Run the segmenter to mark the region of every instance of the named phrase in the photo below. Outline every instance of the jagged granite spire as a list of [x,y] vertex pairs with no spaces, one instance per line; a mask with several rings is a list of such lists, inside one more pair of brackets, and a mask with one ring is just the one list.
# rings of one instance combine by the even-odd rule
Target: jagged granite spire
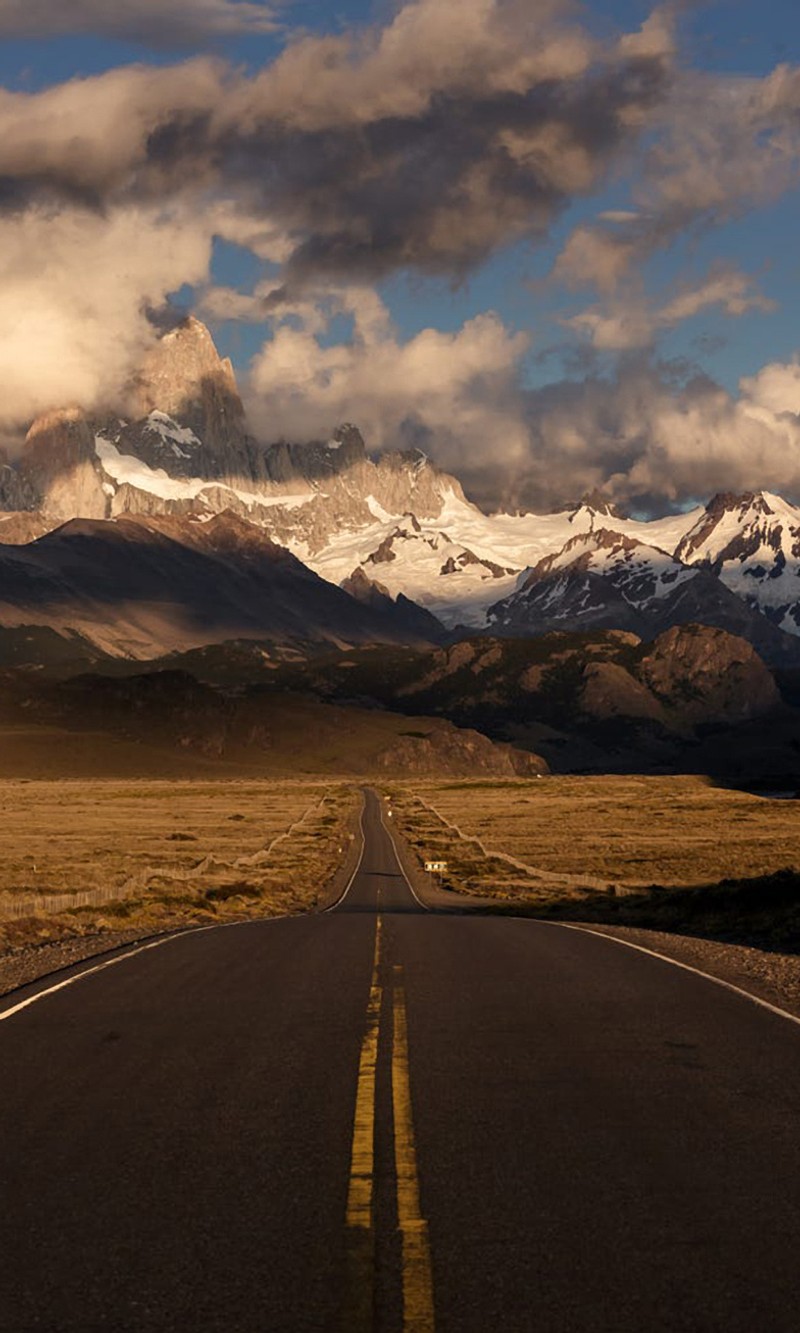
[[190,316],[161,338],[148,354],[132,385],[131,396],[132,415],[137,419],[146,418],[153,410],[165,414],[192,430],[208,448],[227,447],[245,437],[245,415],[231,361],[220,357],[208,328],[199,320]]

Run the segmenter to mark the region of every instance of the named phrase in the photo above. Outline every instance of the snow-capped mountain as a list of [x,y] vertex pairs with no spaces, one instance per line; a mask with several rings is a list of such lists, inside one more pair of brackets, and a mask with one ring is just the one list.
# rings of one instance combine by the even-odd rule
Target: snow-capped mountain
[[612,519],[605,507],[585,503],[565,512],[546,515],[486,515],[467,500],[450,478],[438,473],[440,509],[432,518],[420,517],[418,513],[388,513],[369,496],[370,524],[338,533],[318,552],[294,543],[293,552],[323,576],[339,583],[357,569],[385,586],[395,596],[402,592],[436,614],[445,625],[484,629],[490,621],[489,609],[515,592],[534,567],[566,550],[568,559],[575,539],[603,530],[613,520],[616,541],[645,541],[647,545],[674,546],[703,510],[647,524],[630,520]]
[[704,566],[690,566],[638,539],[600,527],[575,536],[556,554],[545,558],[521,580],[513,594],[488,609],[488,623],[495,631],[519,635],[540,634],[555,630],[581,632],[608,629],[626,630],[648,640],[673,627],[698,622],[747,638],[769,661],[790,661],[794,655],[792,641],[756,610],[739,598]]
[[676,557],[691,564],[703,563],[712,569],[734,593],[786,631],[800,635],[800,508],[768,492],[741,495],[716,495],[676,549]]
[[698,571],[676,561],[665,552],[632,537],[604,528],[597,528],[573,536],[558,553],[544,558],[521,580],[511,596],[489,608],[488,621],[498,628],[531,627],[538,621],[549,628],[612,627],[631,629],[684,583],[697,577]]
[[786,656],[785,631],[800,637],[800,509],[774,495],[717,496],[705,507],[649,522],[626,518],[597,493],[558,514],[486,514],[466,498],[459,482],[417,450],[371,458],[355,425],[340,426],[329,440],[310,444],[259,443],[247,433],[244,411],[230,363],[220,358],[207,328],[190,318],[159,340],[131,388],[129,416],[90,419],[75,408],[51,413],[33,423],[17,462],[0,462],[0,543],[22,543],[76,517],[113,521],[129,515],[187,520],[203,525],[226,510],[245,520],[330,583],[343,587],[359,600],[408,598],[455,632],[463,628],[522,634],[553,628],[604,625],[645,633],[693,618],[743,633],[778,661]]

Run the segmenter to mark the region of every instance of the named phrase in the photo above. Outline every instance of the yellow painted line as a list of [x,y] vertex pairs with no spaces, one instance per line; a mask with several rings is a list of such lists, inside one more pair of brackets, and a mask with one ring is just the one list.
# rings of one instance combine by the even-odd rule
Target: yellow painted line
[[374,1154],[376,1076],[382,991],[379,980],[382,923],[379,915],[376,919],[375,951],[366,1027],[360,1058],[346,1219],[346,1275],[342,1319],[343,1333],[367,1333],[373,1326],[375,1247],[373,1216]]
[[[410,1088],[408,1032],[404,988],[396,980],[393,995],[392,1081],[395,1162],[397,1182],[398,1223],[402,1244],[403,1333],[433,1333],[435,1327],[432,1272],[428,1227],[421,1211],[418,1170]],[[401,969],[395,968],[396,979]]]

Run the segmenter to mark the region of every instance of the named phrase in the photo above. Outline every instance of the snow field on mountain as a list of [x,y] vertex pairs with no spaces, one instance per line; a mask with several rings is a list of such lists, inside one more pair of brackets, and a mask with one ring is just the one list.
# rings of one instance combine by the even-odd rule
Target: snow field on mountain
[[117,486],[128,485],[142,492],[167,501],[194,501],[210,490],[219,489],[229,492],[248,506],[295,508],[307,504],[315,497],[311,494],[278,495],[241,490],[218,482],[210,482],[200,478],[174,479],[162,468],[154,469],[136,456],[121,453],[113,443],[98,435],[95,439],[96,454],[101,463],[103,471]]
[[183,451],[180,446],[200,447],[201,443],[195,433],[189,427],[181,427],[168,415],[159,411],[152,411],[147,419],[147,430],[160,436],[162,440],[171,445],[176,456],[187,458],[191,456]]
[[514,594],[534,567],[547,557],[559,556],[566,567],[579,556],[569,545],[584,535],[591,550],[591,532],[607,524],[616,533],[646,542],[640,551],[596,551],[589,562],[593,573],[604,574],[624,568],[631,581],[652,581],[652,596],[666,595],[677,582],[693,576],[668,555],[703,510],[649,523],[607,517],[584,505],[573,511],[544,515],[487,515],[448,488],[444,489],[441,513],[433,520],[404,514],[390,514],[370,495],[367,504],[376,521],[368,526],[335,534],[323,550],[311,555],[305,542],[291,544],[292,552],[330,582],[341,583],[358,568],[395,598],[402,593],[438,616],[447,627],[463,626],[481,628],[487,625],[489,608]]

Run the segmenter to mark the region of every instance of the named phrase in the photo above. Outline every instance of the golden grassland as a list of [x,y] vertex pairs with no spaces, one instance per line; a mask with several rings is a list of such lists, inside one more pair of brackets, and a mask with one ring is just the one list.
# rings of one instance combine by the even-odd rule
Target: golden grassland
[[715,884],[723,880],[762,877],[787,868],[800,869],[800,821],[796,802],[772,800],[715,786],[707,778],[690,776],[577,776],[503,782],[424,782],[394,786],[393,795],[400,827],[422,856],[449,861],[451,887],[491,896],[561,898],[590,890],[623,893],[651,887],[684,888]]
[[351,784],[321,781],[42,781],[0,780],[0,946],[50,934],[129,928],[157,931],[190,921],[207,922],[228,918],[265,916],[313,908],[347,857],[361,803],[358,789]]

